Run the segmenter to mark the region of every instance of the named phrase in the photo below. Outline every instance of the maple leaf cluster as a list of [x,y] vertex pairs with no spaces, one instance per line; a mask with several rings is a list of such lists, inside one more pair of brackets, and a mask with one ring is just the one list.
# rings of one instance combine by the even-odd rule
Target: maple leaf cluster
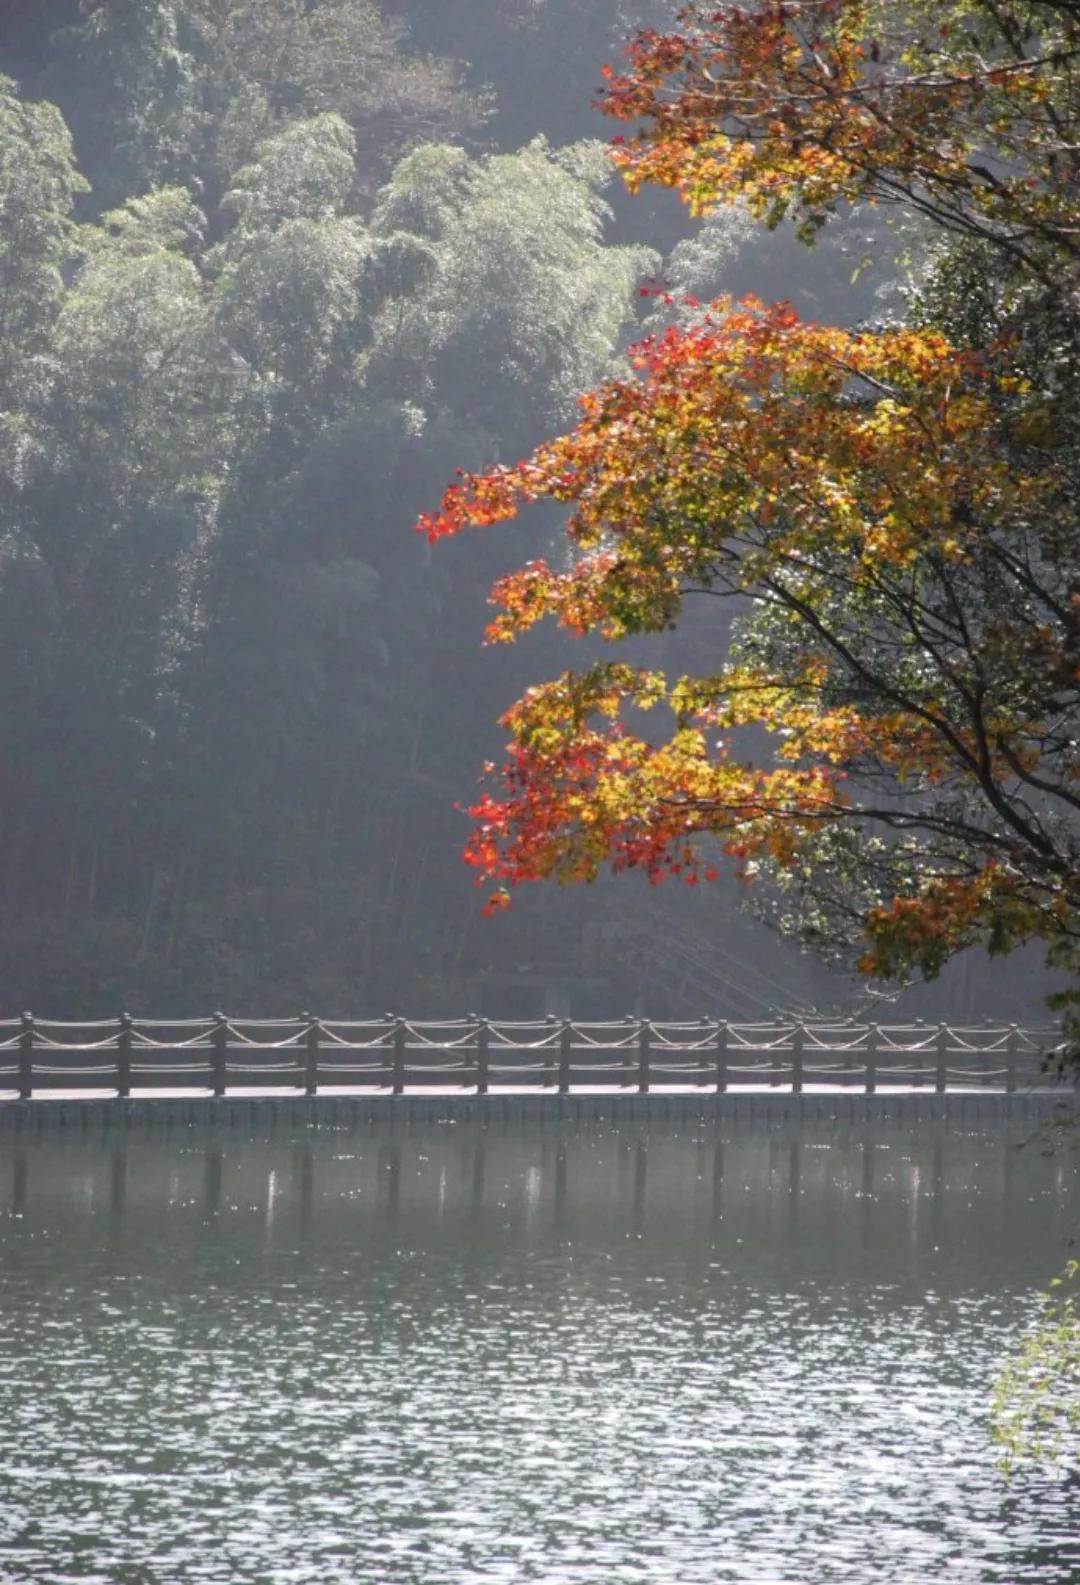
[[1077,257],[1076,145],[1070,98],[1080,50],[1080,19],[1068,0],[1002,5],[957,0],[930,8],[855,0],[780,0],[758,6],[692,4],[682,8],[678,32],[643,31],[628,46],[626,71],[608,71],[603,109],[636,129],[617,141],[615,156],[632,190],[650,182],[676,188],[698,215],[738,198],[771,226],[794,212],[808,241],[842,202],[904,203],[958,234],[990,237],[1019,261],[1052,277],[1059,256]]
[[[516,464],[461,477],[419,526],[432,540],[506,520],[539,499],[564,505],[570,563],[536,559],[496,582],[488,641],[509,642],[543,619],[611,641],[672,627],[691,595],[754,601],[725,666],[714,676],[671,679],[613,661],[531,688],[506,715],[509,755],[475,805],[467,856],[501,908],[522,881],[591,881],[605,866],[698,883],[730,864],[744,877],[770,873],[856,919],[867,973],[936,972],[952,953],[976,939],[999,951],[1037,935],[1072,967],[1080,940],[1080,542],[1076,520],[1077,453],[1066,407],[1075,326],[1058,290],[1058,396],[1039,387],[1023,342],[1055,272],[1074,295],[1080,204],[1066,149],[1077,121],[1071,77],[1080,37],[1065,5],[947,7],[928,31],[918,5],[881,16],[861,0],[785,0],[752,8],[687,6],[677,33],[642,32],[629,46],[627,70],[609,75],[604,108],[637,128],[614,152],[629,182],[674,185],[697,212],[738,200],[771,224],[793,211],[810,236],[838,202],[905,198],[998,271],[1002,322],[978,344],[928,322],[856,331],[801,322],[788,304],[719,300],[631,350],[628,371],[582,398],[577,426]],[[879,834],[861,859],[860,886],[829,872],[832,835],[850,827]],[[743,751],[745,729],[769,733],[774,752],[763,762]],[[672,720],[667,734],[643,728],[642,712],[661,710]]]

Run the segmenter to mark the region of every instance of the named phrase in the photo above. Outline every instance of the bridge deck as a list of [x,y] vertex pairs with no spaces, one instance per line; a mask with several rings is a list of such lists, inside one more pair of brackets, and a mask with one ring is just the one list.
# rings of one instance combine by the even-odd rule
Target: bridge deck
[[[559,1092],[555,1086],[491,1084],[485,1093],[470,1085],[423,1086],[410,1083],[406,1094],[397,1096],[391,1087],[374,1085],[340,1086],[320,1084],[316,1098],[307,1096],[304,1088],[281,1085],[259,1086],[230,1086],[220,1098],[208,1087],[131,1087],[131,1101],[302,1100],[325,1098],[348,1098],[395,1101],[412,1099],[457,1098],[480,1100],[504,1097],[539,1100],[558,1098]],[[868,1097],[863,1085],[805,1083],[799,1093],[789,1084],[740,1084],[718,1093],[714,1083],[698,1084],[650,1084],[647,1096],[696,1098],[707,1097],[771,1096],[790,1097],[796,1095]],[[974,1096],[1007,1096],[1006,1087],[974,1083],[947,1086],[944,1091],[935,1091],[933,1084],[882,1083],[868,1096]],[[32,1104],[71,1101],[118,1104],[116,1090],[103,1087],[41,1088],[34,1091]],[[635,1084],[575,1084],[564,1098],[642,1098]],[[1019,1097],[1036,1095],[1061,1100],[1076,1099],[1077,1092],[1072,1086],[1049,1084],[1025,1087],[1014,1092]],[[0,1107],[20,1100],[18,1091],[0,1089]]]
[[1042,1126],[1061,1124],[1076,1116],[1076,1091],[1059,1087],[1021,1088],[1012,1092],[980,1086],[939,1091],[899,1083],[874,1092],[819,1085],[796,1092],[789,1086],[744,1086],[724,1092],[685,1085],[655,1085],[644,1095],[629,1087],[577,1086],[567,1095],[534,1086],[498,1086],[485,1094],[460,1085],[413,1088],[403,1095],[378,1087],[321,1087],[315,1097],[295,1088],[257,1086],[231,1088],[224,1097],[190,1089],[139,1089],[123,1100],[102,1090],[67,1089],[44,1092],[27,1101],[0,1092],[0,1139],[63,1132],[136,1127],[271,1129],[316,1126],[398,1127],[465,1123],[510,1126],[540,1126],[595,1123],[608,1127],[682,1124],[691,1128],[707,1126],[913,1129],[928,1126],[967,1130],[1018,1128],[1026,1135]]

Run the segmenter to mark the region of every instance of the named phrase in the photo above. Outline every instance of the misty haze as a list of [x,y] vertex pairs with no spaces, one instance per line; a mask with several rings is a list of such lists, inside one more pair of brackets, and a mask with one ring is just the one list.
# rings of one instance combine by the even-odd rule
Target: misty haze
[[747,0],[0,0],[0,1402],[0,1579],[16,1585],[519,1585],[1012,1585],[1080,1581],[1080,1342],[1075,1091],[1080,1055],[1080,17],[1075,0]]

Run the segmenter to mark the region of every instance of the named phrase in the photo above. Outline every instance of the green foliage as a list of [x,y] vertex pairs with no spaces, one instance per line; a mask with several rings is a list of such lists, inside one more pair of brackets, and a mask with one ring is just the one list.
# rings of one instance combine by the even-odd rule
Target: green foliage
[[106,212],[101,218],[97,233],[90,227],[81,228],[80,239],[83,248],[114,259],[122,254],[134,257],[160,252],[190,257],[200,253],[205,245],[206,217],[183,187],[154,188],[147,194],[129,199],[117,209]]
[[62,294],[61,267],[71,253],[74,239],[72,209],[75,198],[87,189],[74,164],[70,136],[59,112],[51,105],[26,103],[11,80],[0,76],[0,410],[17,408],[40,386],[42,358]]
[[[0,928],[0,970],[20,1001],[87,1009],[124,1000],[177,1007],[217,1000],[346,1007],[409,984],[452,980],[463,946],[432,902],[460,891],[451,803],[472,759],[468,734],[433,734],[428,712],[449,657],[470,666],[446,577],[423,578],[401,547],[401,529],[454,455],[511,444],[604,370],[632,310],[637,256],[605,246],[602,154],[537,147],[496,160],[421,144],[395,164],[368,220],[361,195],[382,158],[364,138],[380,116],[388,148],[413,135],[426,83],[433,126],[448,127],[453,68],[421,60],[395,100],[385,81],[407,55],[404,31],[365,6],[233,3],[131,7],[109,2],[87,9],[79,34],[60,40],[51,80],[66,96],[98,179],[96,217],[76,224],[72,206],[86,194],[60,111],[5,88],[0,108],[0,205],[9,222],[0,253],[7,276],[9,410],[0,420],[7,474],[0,500],[0,795],[9,818],[0,839],[11,905]],[[502,370],[478,403],[470,347],[490,349]],[[372,48],[336,58],[343,28],[363,29]]]
[[561,141],[596,135],[598,120],[593,104],[603,64],[616,58],[625,40],[637,26],[670,22],[672,7],[668,0],[437,0],[391,0],[391,9],[409,22],[416,38],[469,64],[472,82],[497,85],[492,126],[501,147],[513,147],[540,133]]
[[153,186],[181,182],[212,206],[231,174],[249,161],[257,145],[287,124],[330,111],[344,118],[359,134],[362,164],[351,176],[362,187],[385,173],[403,139],[454,134],[483,120],[483,96],[466,91],[452,62],[427,58],[411,48],[403,24],[387,19],[371,0],[96,0],[80,24],[58,33],[44,86],[65,112],[99,203],[110,207]]
[[404,160],[380,198],[372,219],[372,230],[387,237],[411,233],[430,246],[434,265],[430,280],[408,309],[393,307],[383,320],[379,357],[371,363],[375,382],[387,363],[412,365],[416,390],[454,391],[472,419],[493,434],[504,432],[515,417],[540,411],[552,418],[565,418],[576,395],[611,367],[611,355],[632,316],[632,289],[659,261],[648,249],[606,247],[602,231],[609,212],[603,193],[611,177],[604,148],[594,143],[557,151],[538,138],[518,152],[470,162],[459,150],[424,148]]
[[370,247],[362,228],[351,220],[323,221],[290,220],[229,269],[220,284],[217,323],[223,336],[260,382],[270,404],[279,409],[298,400],[318,403],[324,398],[324,383],[332,371],[336,380],[347,379],[351,363],[370,332],[362,311],[362,290],[370,259]]
[[204,129],[199,63],[185,44],[181,19],[183,7],[174,0],[105,0],[86,8],[84,21],[56,36],[54,57],[44,81],[48,95],[58,101],[74,134],[82,166],[89,174],[98,203],[109,207],[156,185],[191,182],[197,172],[197,152]]
[[342,215],[355,180],[356,137],[337,113],[327,113],[292,123],[257,148],[254,160],[235,173],[221,202],[220,213],[232,225],[228,250],[233,253],[249,249],[256,238],[294,219],[322,220]]
[[1040,1313],[997,1379],[991,1409],[991,1433],[1001,1452],[1001,1466],[1007,1477],[1022,1463],[1035,1462],[1056,1469],[1075,1466],[1080,1448],[1080,1324],[1075,1284],[1080,1271],[1080,1261],[1069,1261],[1062,1276],[1053,1280],[1050,1292],[1042,1296]]
[[403,141],[449,135],[480,124],[485,114],[484,96],[466,91],[451,60],[427,57],[412,47],[406,29],[371,0],[198,0],[186,8],[187,22],[207,76],[209,112],[219,114],[219,165],[233,169],[254,142],[285,120],[336,111],[358,132],[362,168],[356,174],[361,183],[386,170]]

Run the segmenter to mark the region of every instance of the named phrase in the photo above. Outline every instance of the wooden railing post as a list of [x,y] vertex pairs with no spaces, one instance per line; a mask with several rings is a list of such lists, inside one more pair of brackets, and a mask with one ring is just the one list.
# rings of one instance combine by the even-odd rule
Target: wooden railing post
[[939,1094],[945,1093],[947,1086],[947,1070],[949,1050],[949,1033],[947,1025],[940,1024],[935,1040],[935,1092]]
[[877,1064],[879,1041],[879,1025],[871,1024],[868,1029],[867,1035],[866,1058],[866,1094],[874,1094],[877,1087]]
[[221,1012],[214,1012],[213,1017],[215,1022],[211,1035],[212,1058],[211,1063],[212,1092],[215,1098],[223,1098],[226,1092],[228,1045],[228,1018]]
[[489,1060],[490,1030],[488,1020],[480,1017],[477,1021],[477,1063],[476,1088],[478,1094],[487,1094],[489,1085]]
[[405,1018],[395,1017],[394,1024],[392,1066],[392,1091],[394,1095],[401,1095],[405,1092],[406,1076],[406,1068],[405,1064],[406,1052],[407,1026]]
[[320,1046],[320,1024],[318,1018],[310,1012],[303,1012],[301,1016],[301,1022],[307,1025],[304,1037],[304,1088],[306,1096],[313,1097],[317,1095]]
[[638,1093],[643,1094],[648,1093],[650,1085],[651,1027],[647,1018],[639,1021],[638,1040]]
[[117,1042],[117,1098],[126,1099],[130,1097],[131,1085],[132,1018],[127,1012],[120,1014]]
[[539,1079],[540,1089],[547,1088],[552,1081],[557,1082],[557,1055],[548,1061],[548,1052],[557,1053],[557,1046],[551,1043],[551,1037],[557,1033],[558,1021],[556,1015],[549,1013],[545,1015],[546,1036],[545,1053],[545,1062],[540,1070]]
[[25,1011],[21,1016],[22,1030],[19,1039],[19,1063],[18,1082],[20,1099],[31,1100],[33,1091],[33,1060],[35,1027],[33,1014]]
[[720,1020],[718,1025],[716,1063],[716,1093],[722,1093],[726,1091],[728,1086],[728,1064],[729,1032],[727,1020]]
[[800,1023],[795,1029],[792,1036],[792,1094],[799,1094],[803,1091],[805,1027]]
[[559,1039],[559,1055],[558,1088],[560,1094],[566,1094],[570,1091],[571,1075],[572,1025],[570,1018],[564,1018],[561,1023]]
[[[699,1077],[696,1084],[701,1087],[707,1086],[710,1064],[704,1044],[701,1049],[701,1054],[698,1065],[699,1069]],[[702,1016],[699,1022],[703,1029],[707,1029],[712,1020]]]
[[1016,1024],[1011,1024],[1006,1046],[1006,1092],[1015,1093],[1017,1086],[1017,1064],[1020,1040],[1019,1029]]

